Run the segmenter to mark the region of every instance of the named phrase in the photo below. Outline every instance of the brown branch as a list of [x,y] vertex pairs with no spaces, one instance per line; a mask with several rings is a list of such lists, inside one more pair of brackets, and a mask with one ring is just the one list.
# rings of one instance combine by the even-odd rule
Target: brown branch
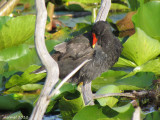
[[100,95],[97,94],[93,96],[93,99],[97,99],[102,98],[114,96],[121,96],[134,98],[136,97],[132,94],[134,93],[108,93],[106,94],[98,94]]
[[35,43],[37,52],[41,60],[42,64],[46,67],[47,71],[47,75],[44,87],[42,91],[34,109],[30,118],[30,120],[41,120],[43,116],[50,101],[50,99],[48,99],[48,97],[52,89],[55,86],[59,79],[59,70],[58,65],[53,59],[48,52],[46,46],[45,47],[45,42],[44,38],[45,28],[47,17],[47,13],[45,5],[45,1],[43,0],[35,0],[36,6],[37,16],[36,20],[35,35]]
[[149,93],[149,92],[144,90],[142,91],[138,91],[140,92],[134,91],[130,93],[113,93],[101,94],[97,95],[99,94],[94,94],[93,99],[97,99],[106,97],[117,96],[121,96],[133,98],[138,98],[136,99],[141,98]]

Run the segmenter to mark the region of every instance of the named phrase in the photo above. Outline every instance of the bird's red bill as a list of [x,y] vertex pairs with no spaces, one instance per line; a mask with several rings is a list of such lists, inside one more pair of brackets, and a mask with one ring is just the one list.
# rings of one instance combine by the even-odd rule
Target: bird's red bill
[[96,43],[98,39],[96,37],[95,33],[92,33],[93,40],[92,47],[93,48],[94,48]]

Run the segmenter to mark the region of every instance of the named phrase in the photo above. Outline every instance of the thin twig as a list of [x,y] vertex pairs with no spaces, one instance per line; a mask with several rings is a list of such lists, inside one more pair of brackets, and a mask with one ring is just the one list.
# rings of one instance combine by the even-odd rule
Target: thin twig
[[64,78],[61,82],[52,92],[48,97],[48,99],[49,99],[54,96],[57,92],[62,86],[62,85],[70,79],[78,70],[82,68],[85,64],[91,60],[92,59],[88,60],[88,59],[83,62],[77,67],[69,74]]
[[106,94],[101,94],[97,95],[99,94],[94,94],[93,99],[97,99],[102,98],[114,96],[121,96],[135,98],[135,96],[131,93],[108,93]]

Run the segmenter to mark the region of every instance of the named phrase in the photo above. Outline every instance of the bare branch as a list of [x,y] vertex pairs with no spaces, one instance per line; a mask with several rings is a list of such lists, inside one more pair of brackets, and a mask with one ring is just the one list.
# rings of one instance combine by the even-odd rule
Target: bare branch
[[68,81],[66,80],[68,80],[80,69],[88,62],[92,59],[88,60],[88,59],[83,62],[77,67],[69,74],[64,78],[60,84],[56,87],[48,98],[49,99],[55,95],[57,91],[61,88],[64,83]]
[[108,15],[111,5],[111,0],[101,0],[101,6],[97,15],[96,21],[94,22],[101,21],[106,21],[106,19]]
[[137,109],[136,107],[135,110],[133,114],[132,120],[140,120],[140,115],[141,109],[138,105]]
[[93,99],[97,99],[102,98],[114,96],[121,96],[135,98],[135,96],[131,93],[108,93],[106,94],[101,94],[97,95],[97,94],[93,96]]
[[42,91],[35,107],[30,118],[30,120],[41,120],[43,116],[50,101],[50,99],[48,99],[48,97],[53,87],[55,86],[59,79],[59,70],[58,65],[53,59],[48,52],[46,46],[45,47],[45,42],[44,38],[45,28],[47,17],[47,13],[45,5],[45,1],[43,0],[35,0],[36,4],[37,17],[36,20],[35,37],[35,43],[37,52],[41,60],[43,65],[46,67],[47,71],[47,75],[44,87]]

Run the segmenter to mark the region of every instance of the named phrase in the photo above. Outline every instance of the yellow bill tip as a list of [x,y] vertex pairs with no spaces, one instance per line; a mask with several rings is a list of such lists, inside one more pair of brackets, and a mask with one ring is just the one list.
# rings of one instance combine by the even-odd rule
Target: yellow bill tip
[[96,47],[95,46],[95,45],[96,44],[92,45],[92,48]]

